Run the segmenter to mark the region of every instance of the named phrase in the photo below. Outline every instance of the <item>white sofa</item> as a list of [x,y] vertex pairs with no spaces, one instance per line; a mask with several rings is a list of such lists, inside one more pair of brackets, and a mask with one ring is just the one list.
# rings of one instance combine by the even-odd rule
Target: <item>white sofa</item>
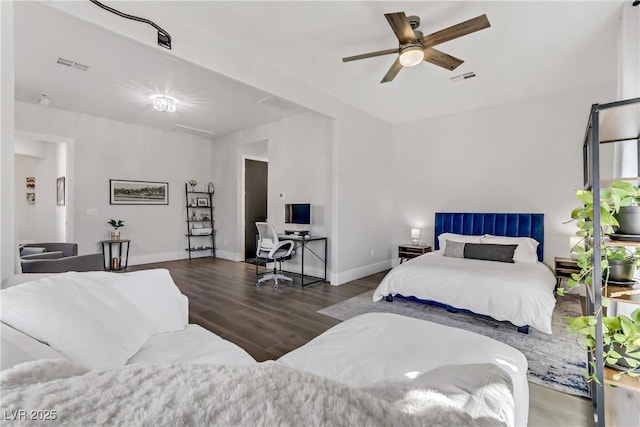
[[167,270],[156,269],[122,274],[102,272],[77,273],[72,272],[55,275],[38,275],[35,281],[28,275],[23,275],[4,284],[7,289],[0,292],[2,339],[0,365],[5,369],[22,362],[44,358],[64,358],[77,361],[91,369],[112,368],[126,364],[153,363],[255,364],[255,360],[244,350],[197,325],[188,324],[188,298],[180,293]]
[[[135,366],[205,365],[257,369],[261,367],[244,349],[196,325],[188,324],[188,300],[178,289],[167,270],[157,269],[126,273],[91,272],[48,275],[17,285],[20,281],[32,279],[22,277],[4,284],[0,293],[1,357],[2,373],[20,370],[22,366],[48,359],[61,359],[74,362],[90,372],[113,372]],[[379,389],[381,384],[393,384],[396,395],[402,387],[419,387],[439,390],[458,408],[489,425],[526,425],[528,411],[527,362],[521,352],[502,343],[473,333],[391,314],[369,313],[343,322],[300,348],[280,358],[277,363],[326,378],[357,389]],[[391,398],[386,387],[383,394]],[[257,420],[243,420],[250,424]]]

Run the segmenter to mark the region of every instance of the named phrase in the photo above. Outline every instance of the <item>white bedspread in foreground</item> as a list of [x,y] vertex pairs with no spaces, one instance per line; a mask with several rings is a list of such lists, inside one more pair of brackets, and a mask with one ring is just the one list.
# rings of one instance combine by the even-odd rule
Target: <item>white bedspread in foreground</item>
[[37,417],[55,418],[55,425],[106,425],[151,426],[202,425],[265,426],[290,425],[371,426],[380,425],[425,426],[449,426],[501,425],[494,419],[473,419],[457,407],[445,396],[436,392],[412,386],[392,385],[364,390],[345,386],[340,383],[297,370],[275,362],[267,362],[249,366],[173,365],[128,366],[108,371],[93,371],[82,375],[83,368],[65,360],[43,360],[21,364],[2,372],[0,385],[3,391],[2,405],[6,420],[16,419],[15,425],[35,425],[42,422]]
[[377,288],[372,299],[377,301],[390,294],[416,297],[420,299],[434,301],[486,315],[501,321],[508,321],[518,326],[529,325],[547,334],[551,334],[551,318],[555,303],[553,292],[555,285],[555,279],[548,267],[541,263],[529,263],[525,262],[507,263],[448,257],[443,256],[438,252],[426,254],[399,265],[390,271]]

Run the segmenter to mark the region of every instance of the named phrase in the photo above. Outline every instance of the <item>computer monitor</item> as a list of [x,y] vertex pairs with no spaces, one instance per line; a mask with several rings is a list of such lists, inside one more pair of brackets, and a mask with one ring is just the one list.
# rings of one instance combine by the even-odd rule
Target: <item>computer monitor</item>
[[306,203],[307,204],[285,204],[285,224],[311,224],[311,208],[310,204]]

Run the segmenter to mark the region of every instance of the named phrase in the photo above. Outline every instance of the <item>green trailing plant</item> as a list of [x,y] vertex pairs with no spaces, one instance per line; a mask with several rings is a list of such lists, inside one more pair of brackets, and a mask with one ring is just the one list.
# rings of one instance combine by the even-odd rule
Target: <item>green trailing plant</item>
[[110,219],[108,222],[117,232],[118,228],[124,227],[124,220],[120,220]]
[[[594,255],[593,243],[595,234],[599,232],[601,257],[600,262],[602,273],[602,302],[600,307],[595,307],[592,315],[567,318],[569,331],[579,334],[582,338],[581,342],[592,354],[598,345],[603,345],[603,357],[606,364],[625,367],[614,374],[613,379],[618,380],[625,374],[632,376],[640,376],[640,372],[636,370],[640,365],[640,309],[634,310],[630,315],[602,316],[602,343],[596,343],[596,326],[598,317],[603,313],[603,309],[609,306],[610,300],[606,298],[609,281],[609,260],[620,259],[640,265],[640,247],[633,250],[620,246],[608,246],[605,241],[606,235],[612,233],[619,224],[615,216],[622,206],[629,206],[639,203],[640,190],[629,182],[617,181],[601,191],[600,198],[600,228],[594,229],[594,205],[593,192],[586,190],[577,190],[576,197],[582,205],[572,211],[571,216],[576,222],[578,230],[575,234],[583,239],[573,248],[573,252],[578,254],[577,262],[580,272],[574,273],[568,283],[568,288],[574,288],[583,283],[588,287],[593,287]],[[593,356],[589,362],[592,368],[592,374],[584,373],[586,378],[599,382],[595,372],[596,362]],[[558,296],[564,295],[564,289],[558,288]]]

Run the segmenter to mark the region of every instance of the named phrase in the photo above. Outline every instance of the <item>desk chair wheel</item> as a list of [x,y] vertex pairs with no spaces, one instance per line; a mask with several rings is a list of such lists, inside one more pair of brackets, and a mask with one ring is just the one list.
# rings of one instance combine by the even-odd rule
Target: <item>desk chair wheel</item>
[[256,287],[261,287],[261,282],[257,282],[259,283],[256,283]]

